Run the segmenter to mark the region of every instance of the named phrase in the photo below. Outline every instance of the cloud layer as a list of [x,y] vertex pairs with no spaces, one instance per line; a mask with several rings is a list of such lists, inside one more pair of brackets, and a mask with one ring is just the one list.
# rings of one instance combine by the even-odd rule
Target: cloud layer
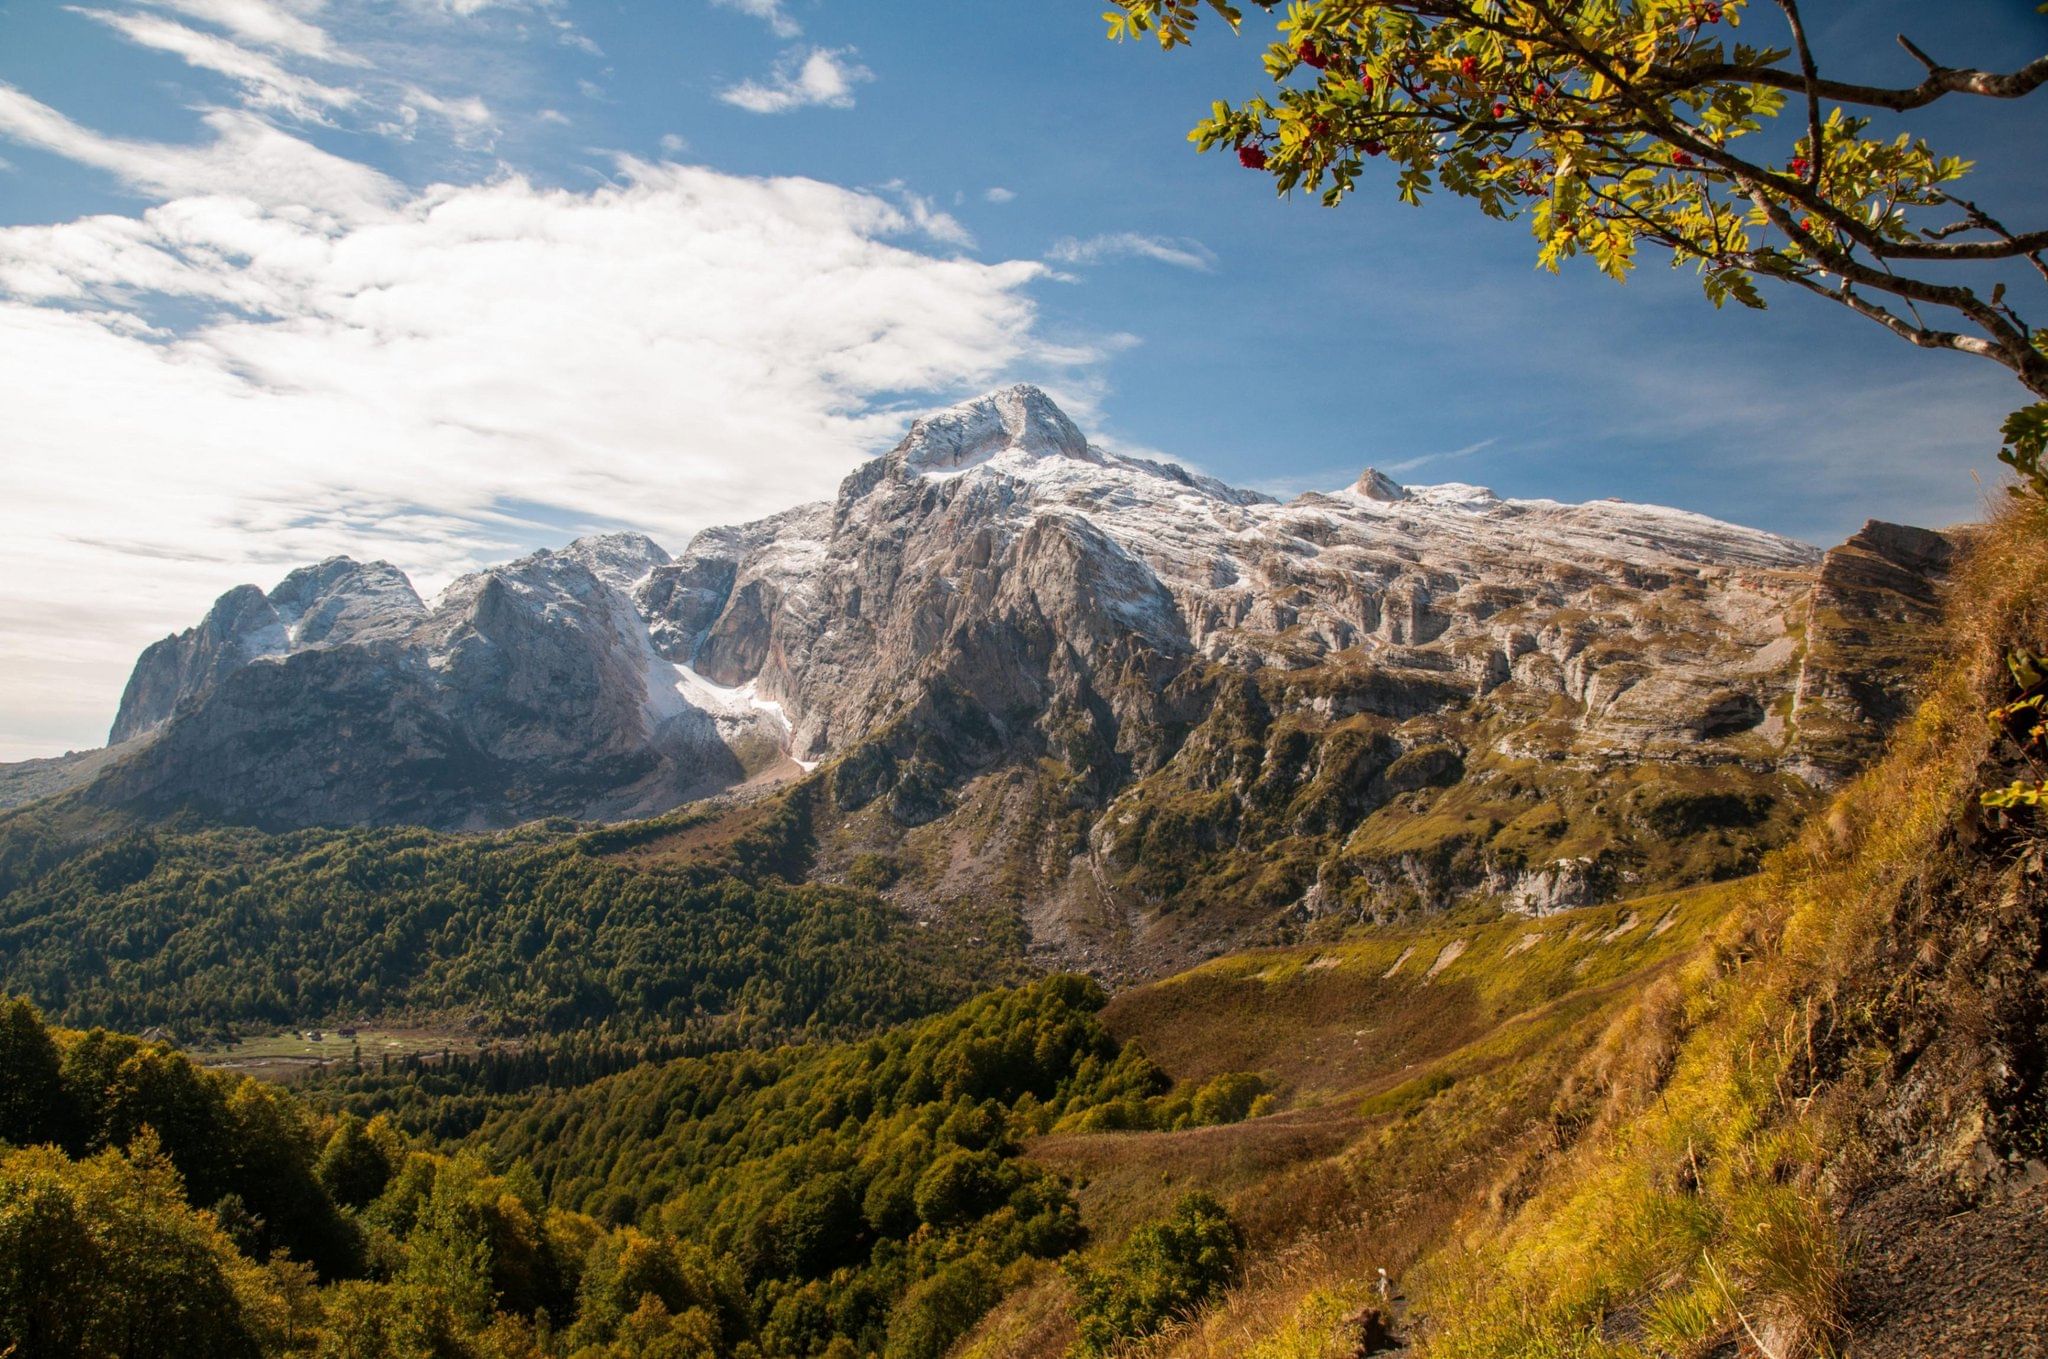
[[178,148],[101,137],[13,90],[0,88],[0,131],[104,169],[160,201],[140,214],[0,230],[0,369],[11,376],[6,459],[0,465],[0,570],[13,583],[0,604],[0,758],[19,758],[93,740],[140,645],[194,620],[218,591],[246,580],[268,585],[291,565],[337,553],[393,559],[429,592],[461,570],[593,527],[632,524],[678,548],[697,527],[756,516],[829,491],[852,463],[898,436],[904,393],[952,394],[1021,369],[1053,374],[1094,355],[1045,343],[1027,289],[1046,266],[957,257],[957,224],[899,188],[868,193],[801,178],[766,179],[618,158],[613,183],[581,193],[513,177],[414,192],[236,110],[208,115],[212,141]]

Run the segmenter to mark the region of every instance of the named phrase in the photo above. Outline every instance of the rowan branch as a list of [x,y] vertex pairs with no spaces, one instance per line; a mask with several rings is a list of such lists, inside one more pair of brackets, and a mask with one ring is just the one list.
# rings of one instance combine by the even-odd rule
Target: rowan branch
[[2048,260],[2043,259],[2043,251],[2048,249],[2048,231],[2019,234],[2012,233],[1999,219],[1993,217],[1977,204],[1943,191],[1940,196],[1942,200],[1962,210],[1966,216],[1962,222],[1952,224],[1929,234],[1938,237],[1967,230],[1983,230],[1991,232],[2001,238],[1999,243],[2007,249],[2006,257],[2025,257],[2048,281]]
[[1951,350],[2003,362],[1989,341],[1959,332],[1941,330],[1912,322],[1857,294],[1846,284],[1839,288],[1830,287],[1808,275],[1796,273],[1777,273],[1753,268],[1754,272],[1776,277],[1840,304],[1880,325],[1921,348]]
[[[1768,188],[1751,178],[1741,182],[1748,197],[1789,239],[1845,281],[1842,290],[1820,290],[1874,320],[1870,304],[1855,296],[1848,285],[1860,284],[1908,301],[1944,307],[1964,315],[1992,338],[1957,336],[1955,341],[1928,345],[1915,335],[1948,335],[1906,322],[1881,308],[1874,309],[1891,320],[1881,322],[1924,347],[1951,348],[1989,358],[2014,372],[2029,390],[2048,399],[2048,359],[2032,346],[2027,335],[1969,288],[1935,283],[1872,269],[1794,220]],[[1778,268],[1779,277],[1795,277]]]
[[[1902,112],[1918,109],[1954,93],[2009,100],[2023,97],[2048,82],[2048,54],[2009,74],[2001,74],[1966,68],[1938,68],[1918,85],[1905,88],[1886,88],[1820,78],[1813,83],[1814,94],[1831,101]],[[1804,93],[1808,87],[1804,75],[1772,67],[1721,61],[1682,67],[1652,64],[1645,75],[1661,89],[1675,91],[1728,82],[1764,85],[1794,93]]]
[[1817,66],[1811,51],[1796,0],[1776,0],[1788,21],[1800,63],[1802,80],[1808,113],[1809,147],[1807,182],[1810,189],[1818,194],[1822,173],[1825,150],[1822,130],[1821,103],[1817,88],[1819,81]]

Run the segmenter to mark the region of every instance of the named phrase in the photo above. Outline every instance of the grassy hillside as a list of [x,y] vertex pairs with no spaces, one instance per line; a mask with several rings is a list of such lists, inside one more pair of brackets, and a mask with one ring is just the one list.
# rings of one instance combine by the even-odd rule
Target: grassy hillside
[[[1182,1192],[1201,1189],[1222,1199],[1246,1234],[1250,1279],[1222,1305],[1238,1330],[1303,1303],[1328,1311],[1332,1328],[1364,1307],[1373,1270],[1403,1271],[1486,1196],[1515,1140],[1542,1126],[1572,1073],[1634,999],[1681,964],[1740,897],[1740,883],[1712,885],[1534,920],[1514,918],[1381,927],[1332,945],[1242,953],[1117,997],[1104,1013],[1104,1025],[1185,1084],[1233,1070],[1257,1071],[1275,1096],[1272,1113],[1230,1126],[1166,1132],[1058,1132],[1031,1143],[1031,1157],[1071,1177],[1102,1254]],[[1068,1279],[1048,1274],[993,1317],[968,1354],[1059,1354],[1073,1339]]]
[[[2029,1353],[2048,1325],[2036,1268],[2048,1243],[2048,1172],[2048,845],[2035,814],[1980,811],[1977,792],[2010,781],[2018,762],[1984,714],[2013,695],[2005,654],[2048,638],[2048,521],[2016,509],[1982,535],[1951,603],[1947,663],[1888,755],[1752,878],[1532,923],[1508,921],[1380,932],[1339,946],[1247,954],[1118,998],[1104,1020],[1184,1080],[1224,1066],[1266,1071],[1281,1099],[1270,1117],[1201,1132],[1059,1135],[1033,1144],[1033,1157],[1073,1174],[1100,1252],[1188,1185],[1212,1190],[1247,1229],[1250,1262],[1232,1290],[1134,1352],[1289,1359],[1357,1354],[1377,1301],[1368,1282],[1385,1267],[1401,1287],[1402,1326],[1428,1355],[1601,1357],[1761,1353],[1791,1359],[1852,1341],[1861,1354]],[[963,1355],[1061,1355],[1075,1338],[1071,1281],[1046,1275],[990,1316]],[[1881,1271],[1884,1259],[1914,1259],[1915,1294]]]

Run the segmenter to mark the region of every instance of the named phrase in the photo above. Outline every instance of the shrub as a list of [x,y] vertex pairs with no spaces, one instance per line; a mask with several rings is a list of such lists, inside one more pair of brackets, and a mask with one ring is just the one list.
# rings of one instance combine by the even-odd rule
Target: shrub
[[1171,1320],[1189,1315],[1234,1278],[1243,1246],[1243,1235],[1218,1201],[1198,1191],[1182,1198],[1167,1218],[1138,1228],[1104,1270],[1075,1266],[1072,1275],[1078,1297],[1079,1353],[1091,1356],[1105,1355],[1121,1342],[1150,1334]]
[[1003,1161],[992,1152],[954,1150],[938,1158],[918,1181],[914,1198],[919,1219],[939,1228],[972,1220],[991,1210],[1007,1196]]
[[1191,1112],[1194,1124],[1202,1126],[1233,1123],[1244,1120],[1260,1096],[1266,1093],[1266,1083],[1259,1075],[1245,1072],[1232,1072],[1219,1075],[1202,1086],[1193,1097]]
[[912,1287],[894,1311],[888,1327],[884,1359],[941,1359],[954,1341],[967,1332],[1002,1295],[996,1271],[979,1255],[968,1255]]

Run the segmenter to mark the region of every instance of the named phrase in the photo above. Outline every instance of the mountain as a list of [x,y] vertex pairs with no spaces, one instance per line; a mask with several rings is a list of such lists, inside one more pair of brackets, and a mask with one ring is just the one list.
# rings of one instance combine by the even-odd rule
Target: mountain
[[255,825],[402,824],[477,830],[550,815],[613,821],[655,814],[718,791],[796,782],[825,803],[817,862],[827,876],[879,855],[914,908],[990,894],[1017,905],[1042,949],[1101,970],[1155,972],[1292,920],[1442,903],[1476,888],[1535,912],[1671,882],[1746,871],[1824,788],[1858,767],[1905,704],[1950,544],[1938,534],[1876,523],[1833,552],[1682,511],[1624,503],[1507,500],[1474,485],[1405,486],[1369,469],[1349,488],[1283,501],[1092,444],[1042,391],[1017,385],[915,421],[898,447],[854,470],[833,500],[697,535],[677,557],[637,533],[588,538],[462,578],[428,604],[391,565],[335,559],[223,595],[200,625],[145,650],[124,695],[107,758],[44,769],[16,784],[45,792],[76,769],[90,804],[148,817],[179,809]]
[[[203,623],[146,654],[120,715],[121,743],[0,775],[43,803],[0,819],[0,982],[70,1023],[150,1028],[143,1039],[57,1028],[0,994],[0,1193],[19,1200],[0,1335],[40,1354],[50,1318],[93,1337],[168,1308],[160,1333],[207,1353],[383,1352],[402,1334],[438,1353],[1052,1359],[1077,1353],[1224,1354],[2036,1354],[2048,1317],[2028,1279],[2048,1245],[2048,974],[2040,968],[2048,847],[2024,793],[2038,774],[2036,640],[2048,626],[2048,517],[2024,501],[1955,536],[1874,523],[1828,552],[1667,509],[1506,501],[1473,487],[1404,487],[1381,475],[1286,503],[1089,445],[1040,393],[1015,388],[926,419],[827,502],[700,535],[675,558],[639,535],[605,535],[475,574],[426,602],[389,566],[335,561],[227,595]],[[245,1037],[277,1023],[345,1028],[349,1054],[288,1092],[205,1071],[156,1040]],[[435,1062],[390,1051],[413,1026],[499,1041]],[[540,808],[623,824],[529,823],[487,834],[305,820],[494,825]],[[1036,962],[1078,964],[1120,986],[1060,975],[989,993]]]
[[[1069,975],[991,991],[961,971],[963,938],[885,907],[873,859],[851,887],[791,886],[808,835],[832,853],[840,763],[769,795],[625,825],[452,836],[410,828],[303,831],[156,827],[113,837],[0,898],[0,992],[18,987],[77,1021],[153,1027],[142,1038],[57,1027],[0,994],[0,1202],[35,1209],[0,1213],[0,1343],[33,1354],[106,1347],[263,1356],[418,1353],[548,1359],[688,1354],[712,1358],[1071,1359],[1075,1354],[1226,1355],[2039,1355],[2048,1299],[2034,1284],[2048,1245],[2048,973],[2040,968],[2048,859],[2039,812],[1983,795],[2038,773],[2032,705],[2048,685],[2025,659],[2048,624],[2048,510],[2016,501],[1970,535],[1935,629],[1905,629],[1940,541],[1879,527],[1826,557],[1796,615],[1826,634],[1795,696],[1801,724],[1881,718],[1910,667],[1926,676],[1912,719],[1757,872],[1531,919],[1477,904],[1411,919],[1327,929],[1115,992]],[[159,1040],[290,1016],[346,1030],[215,1052],[247,1070],[281,1049],[331,1056],[289,1088],[206,1069]],[[465,1050],[439,1058],[391,1051],[434,1013]],[[974,838],[972,779],[960,804],[923,828]],[[1535,776],[1572,787],[1563,757]]]
[[456,580],[429,608],[394,566],[338,558],[293,572],[268,594],[248,585],[225,594],[199,625],[145,650],[127,687],[109,740],[136,748],[91,786],[95,801],[141,807],[192,806],[224,819],[272,825],[403,823],[475,829],[556,813],[607,819],[644,815],[746,779],[749,750],[779,761],[779,737],[773,711],[695,701],[678,690],[692,685],[657,655],[628,591],[669,556],[643,534],[613,534],[538,553]]

